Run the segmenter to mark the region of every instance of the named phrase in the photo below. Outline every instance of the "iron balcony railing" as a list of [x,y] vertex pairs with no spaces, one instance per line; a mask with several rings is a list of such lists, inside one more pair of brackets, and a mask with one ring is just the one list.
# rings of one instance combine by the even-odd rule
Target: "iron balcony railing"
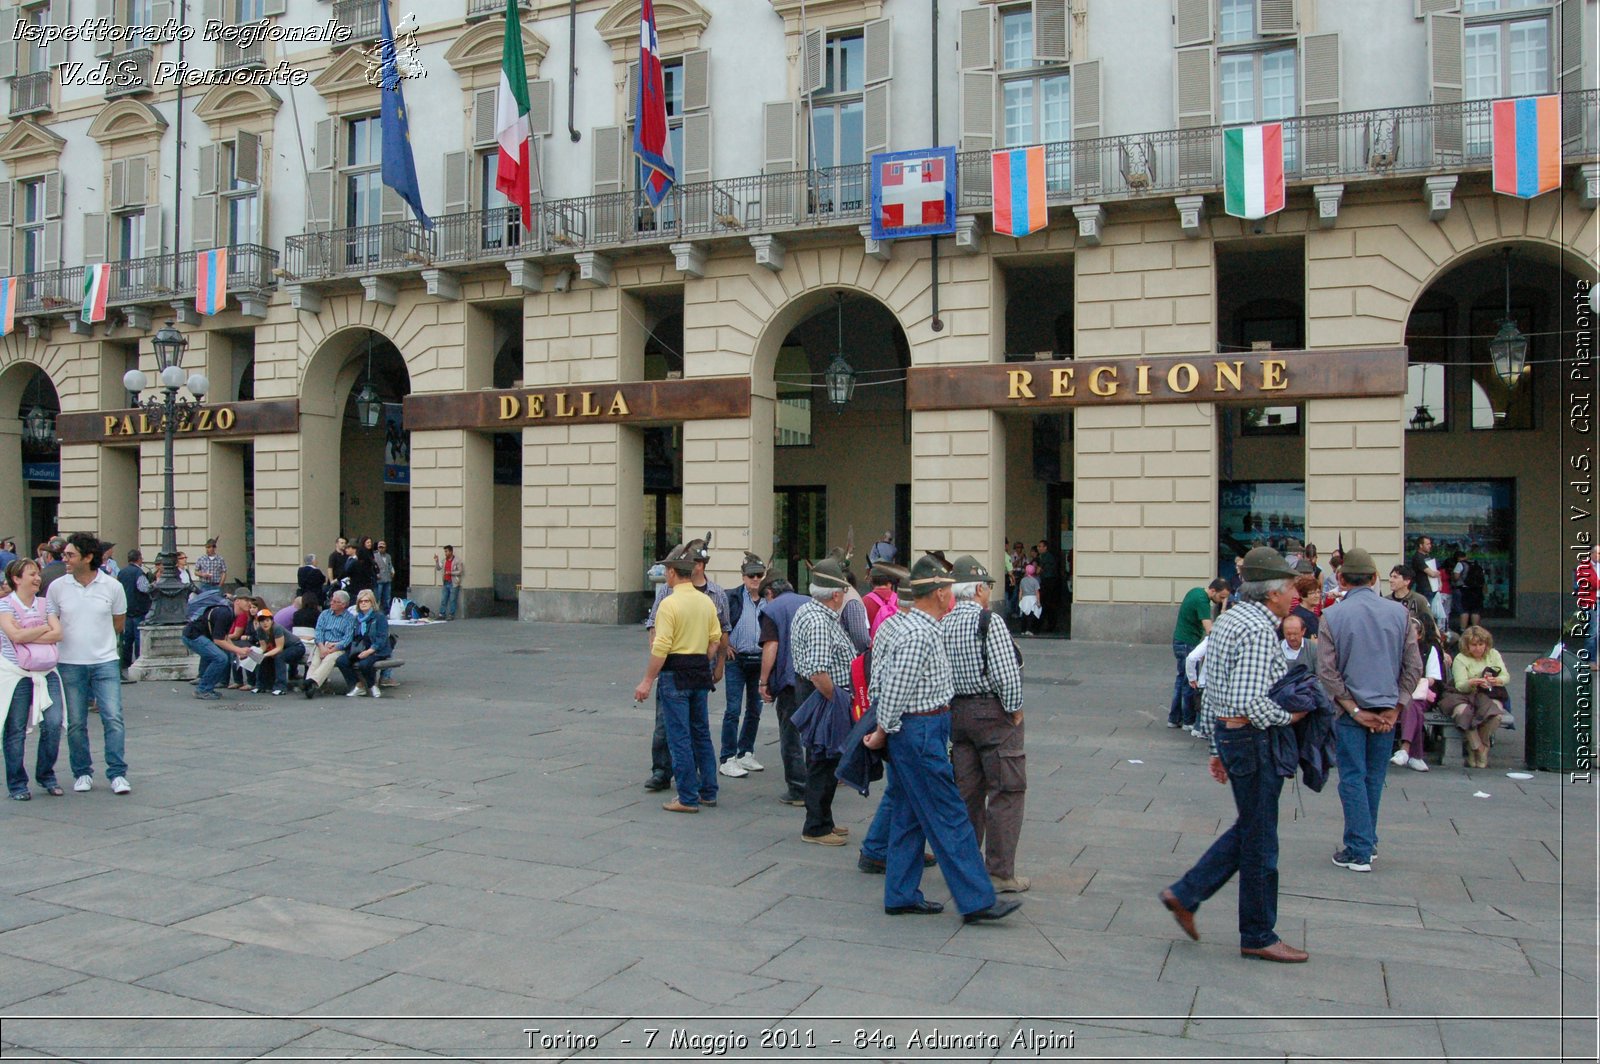
[[[524,231],[518,208],[500,208],[439,217],[431,234],[410,221],[293,236],[286,242],[285,269],[297,281],[499,260],[518,255],[536,255],[816,228],[855,227],[870,221],[868,165],[859,164],[831,169],[772,173],[675,187],[659,207],[651,207],[638,189],[536,203],[534,224]],[[1486,170],[1490,165],[1490,100],[1292,118],[1284,121],[1285,173],[1290,183],[1378,180],[1394,176]],[[1046,144],[1047,199],[1054,205],[1217,191],[1222,182],[1222,127],[1212,126]],[[1564,160],[1594,160],[1600,152],[1600,89],[1563,97]],[[986,150],[958,154],[958,209],[980,212],[992,205],[991,154]]]
[[51,102],[50,95],[51,75],[49,71],[17,75],[12,79],[9,115],[14,118],[37,113],[50,111]]
[[265,66],[265,42],[260,39],[253,40],[246,46],[235,40],[223,39],[219,45],[219,56],[218,65],[219,69],[240,69],[259,68]]
[[[111,262],[107,306],[122,306],[165,303],[196,295],[196,260],[200,252],[195,250]],[[20,276],[16,312],[17,316],[67,313],[83,303],[85,265]],[[227,289],[231,293],[263,293],[274,286],[280,256],[276,250],[259,245],[245,244],[228,247]]]
[[352,34],[347,43],[361,42],[377,38],[380,31],[380,0],[335,0],[333,7],[334,19],[341,25],[350,29]]
[[[504,0],[468,0],[467,11],[467,17],[471,19],[494,16],[504,13],[506,6]],[[518,8],[522,11],[528,11],[532,8],[530,0],[518,0]]]
[[103,90],[106,97],[111,98],[147,92],[153,88],[152,75],[154,52],[152,48],[140,48],[118,53],[111,58],[111,83]]

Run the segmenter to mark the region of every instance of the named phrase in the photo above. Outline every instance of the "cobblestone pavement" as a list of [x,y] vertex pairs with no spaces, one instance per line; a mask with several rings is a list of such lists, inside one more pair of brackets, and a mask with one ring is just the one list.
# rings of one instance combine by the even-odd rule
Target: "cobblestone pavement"
[[[651,716],[630,700],[645,654],[641,629],[472,621],[407,633],[405,684],[381,700],[247,696],[197,702],[186,685],[149,682],[125,688],[133,795],[114,797],[101,777],[91,793],[5,804],[0,894],[0,1056],[9,1059],[457,1059],[674,1055],[936,1059],[1594,1059],[1596,791],[1547,773],[1520,782],[1522,731],[1504,734],[1488,770],[1393,771],[1383,806],[1381,860],[1369,876],[1332,866],[1342,824],[1336,793],[1288,785],[1283,799],[1280,934],[1313,955],[1309,965],[1282,967],[1239,957],[1231,886],[1198,913],[1202,942],[1189,942],[1155,899],[1232,819],[1229,794],[1206,776],[1203,744],[1163,726],[1172,659],[1165,647],[1026,640],[1029,790],[1019,869],[1034,879],[1020,915],[998,925],[964,927],[957,916],[886,917],[880,880],[855,870],[856,849],[801,845],[801,811],[781,805],[775,720],[764,715],[757,755],[769,770],[722,783],[721,804],[694,817],[667,815],[644,790]],[[841,790],[836,810],[858,841],[877,802]],[[928,897],[948,899],[941,879],[929,872]]]

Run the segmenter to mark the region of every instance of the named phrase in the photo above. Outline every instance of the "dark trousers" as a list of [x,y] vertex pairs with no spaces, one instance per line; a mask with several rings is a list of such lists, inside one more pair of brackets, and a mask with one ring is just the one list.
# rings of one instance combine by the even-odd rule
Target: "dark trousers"
[[1023,724],[1004,710],[995,696],[957,697],[952,704],[952,762],[955,780],[979,843],[984,847],[986,869],[992,877],[1013,878],[1016,852],[1023,822],[1026,779]]
[[651,749],[651,760],[652,776],[669,781],[673,778],[672,763],[660,697],[658,689],[655,701],[655,718]]
[[1237,811],[1237,820],[1170,889],[1184,907],[1194,912],[1235,874],[1239,875],[1238,905],[1241,948],[1266,948],[1280,940],[1275,933],[1278,893],[1278,812],[1283,780],[1277,773],[1268,732],[1249,726],[1233,728],[1218,724],[1214,735],[1218,755],[1227,771]]
[[812,758],[808,762],[808,772],[804,788],[806,815],[803,834],[813,837],[831,834],[835,825],[832,814],[832,803],[837,785],[835,773],[839,762],[837,757]]
[[126,617],[124,630],[121,636],[120,651],[122,669],[128,669],[138,657],[140,646],[139,631],[141,625],[145,619],[145,615],[134,616],[130,614]]
[[280,654],[262,659],[257,668],[255,688],[257,691],[271,689],[285,689],[289,676],[295,666],[305,661],[306,657],[305,643],[297,639],[291,642],[286,639],[284,649]]
[[1043,577],[1041,581],[1040,599],[1043,610],[1040,626],[1045,631],[1054,632],[1058,630],[1060,621],[1061,599],[1063,583],[1060,577]]
[[1175,724],[1186,727],[1193,727],[1197,718],[1197,708],[1194,689],[1189,686],[1186,671],[1186,658],[1195,648],[1187,643],[1174,640],[1172,648],[1176,661],[1176,672],[1168,719],[1169,724]]
[[791,686],[776,693],[775,698],[780,734],[780,749],[788,797],[799,798],[804,796],[808,782],[809,772],[800,736],[790,720],[797,707],[796,690]]

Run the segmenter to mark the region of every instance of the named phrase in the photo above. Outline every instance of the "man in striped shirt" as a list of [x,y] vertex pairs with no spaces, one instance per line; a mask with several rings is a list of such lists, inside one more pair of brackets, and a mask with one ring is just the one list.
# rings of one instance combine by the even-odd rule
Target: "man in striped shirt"
[[206,541],[205,552],[196,562],[196,574],[202,591],[219,589],[227,576],[227,566],[225,560],[217,552],[218,541],[213,538]]
[[1018,900],[999,901],[986,872],[973,828],[957,787],[947,751],[951,733],[950,704],[954,694],[951,664],[937,622],[952,609],[954,580],[936,558],[924,555],[911,570],[909,583],[914,596],[914,606],[891,617],[880,629],[874,645],[869,690],[879,726],[862,740],[872,749],[888,747],[893,767],[883,800],[894,803],[885,881],[885,912],[891,915],[940,913],[944,905],[926,900],[921,891],[923,841],[930,842],[965,923],[1002,919],[1020,907]]
[[1288,670],[1277,633],[1277,624],[1293,610],[1295,571],[1274,548],[1257,546],[1244,556],[1238,604],[1219,617],[1209,636],[1201,729],[1211,735],[1210,773],[1219,783],[1231,783],[1238,819],[1180,880],[1161,892],[1160,899],[1189,937],[1198,940],[1193,913],[1237,872],[1240,879],[1238,904],[1241,954],[1284,963],[1305,962],[1309,954],[1280,940],[1274,930],[1277,912],[1278,806],[1283,784],[1272,752],[1271,729],[1288,725],[1305,714],[1285,712],[1266,693]]
[[[810,578],[810,601],[801,606],[792,617],[791,641],[796,703],[803,706],[814,692],[831,701],[837,688],[849,695],[851,663],[856,653],[839,617],[846,601],[847,578],[841,564],[830,557],[813,565]],[[831,807],[837,783],[835,772],[840,758],[820,755],[817,750],[808,750],[805,795],[806,816],[801,841],[828,846],[843,846],[846,829],[836,827]]]

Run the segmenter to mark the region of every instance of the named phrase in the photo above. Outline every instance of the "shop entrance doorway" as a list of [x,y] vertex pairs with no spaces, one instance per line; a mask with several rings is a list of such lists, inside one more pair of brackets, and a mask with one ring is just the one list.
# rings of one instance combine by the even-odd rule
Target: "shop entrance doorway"
[[802,585],[802,572],[809,572],[810,563],[828,554],[827,495],[825,487],[813,486],[788,486],[775,489],[774,542],[775,553],[770,566],[783,573],[799,593],[806,594],[808,589]]

